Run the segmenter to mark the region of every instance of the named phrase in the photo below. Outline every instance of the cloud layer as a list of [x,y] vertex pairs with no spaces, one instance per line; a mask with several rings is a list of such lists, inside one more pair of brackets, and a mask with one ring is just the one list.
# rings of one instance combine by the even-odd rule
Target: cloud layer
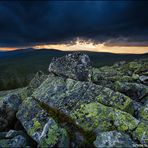
[[41,44],[60,43],[71,43],[77,37],[86,39],[90,39],[96,43],[104,43],[107,45],[123,45],[128,46],[133,45],[138,46],[148,46],[148,2],[128,1],[85,1],[81,2],[77,1],[42,1],[44,2],[35,1],[29,2],[19,1],[0,2],[0,47],[16,47],[37,45]]

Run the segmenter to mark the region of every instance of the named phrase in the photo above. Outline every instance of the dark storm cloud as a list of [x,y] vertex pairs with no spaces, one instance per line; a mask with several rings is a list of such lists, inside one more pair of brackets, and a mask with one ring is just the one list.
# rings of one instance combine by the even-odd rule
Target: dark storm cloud
[[130,43],[137,45],[148,45],[148,3],[143,1],[136,2],[128,1],[85,1],[81,2],[77,1],[34,1],[30,2],[18,1],[9,2],[0,2],[0,47],[13,46],[15,47],[20,46],[27,46],[40,44],[55,43],[60,43],[72,41],[76,37],[80,37],[86,39],[90,39],[96,43],[101,42],[105,42],[106,45],[112,45],[116,44],[123,45],[130,45]]

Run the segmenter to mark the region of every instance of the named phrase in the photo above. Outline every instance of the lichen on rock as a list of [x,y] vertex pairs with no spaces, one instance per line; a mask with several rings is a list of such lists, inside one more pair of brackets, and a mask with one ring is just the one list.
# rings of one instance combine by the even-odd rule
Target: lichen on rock
[[141,144],[145,144],[148,145],[148,124],[143,122],[141,122],[133,133],[133,135],[134,139],[139,140]]
[[[38,143],[42,146],[44,143],[44,146],[53,146],[63,142],[65,140],[67,141],[68,138],[64,135],[66,134],[66,131],[58,126],[58,124],[50,117],[48,115],[39,105],[37,102],[30,97],[31,98],[27,98],[20,107],[18,113],[17,112],[17,117],[21,122],[23,126],[29,135]],[[63,136],[65,136],[63,139],[60,138]],[[64,140],[62,141],[60,140]]]
[[75,111],[72,115],[72,116],[78,125],[82,127],[84,130],[95,131],[108,131],[112,130],[117,129],[120,131],[129,131],[129,132],[136,128],[139,122],[138,120],[133,117],[129,114],[120,110],[111,108],[112,107],[107,107],[99,103],[95,102],[93,103],[85,104],[81,106],[81,108]]

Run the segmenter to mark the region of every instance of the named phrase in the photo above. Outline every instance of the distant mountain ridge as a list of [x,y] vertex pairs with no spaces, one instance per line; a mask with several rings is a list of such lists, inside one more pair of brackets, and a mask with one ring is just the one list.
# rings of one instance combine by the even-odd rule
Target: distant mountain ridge
[[26,48],[28,49],[21,49],[9,51],[0,51],[0,58],[5,58],[8,57],[6,58],[16,56],[24,53],[33,51],[35,49],[31,48]]
[[[49,54],[53,54],[54,57],[56,54],[65,54],[73,52],[82,52],[92,55],[96,57],[97,56],[101,57],[104,56],[114,56],[116,57],[117,55],[122,57],[125,56],[130,57],[128,56],[134,57],[132,56],[139,57],[148,55],[148,53],[140,54],[121,54],[106,52],[99,52],[83,51],[63,51],[56,49],[37,49],[31,48],[28,48],[24,49],[19,49],[11,51],[0,51],[0,58],[15,58],[19,56],[23,56],[29,53],[39,53],[37,52],[43,53],[45,52]],[[58,56],[60,55],[56,55]]]

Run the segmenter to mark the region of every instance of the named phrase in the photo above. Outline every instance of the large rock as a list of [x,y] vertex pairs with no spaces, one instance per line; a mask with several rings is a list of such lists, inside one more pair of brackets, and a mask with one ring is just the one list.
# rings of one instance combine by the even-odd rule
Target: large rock
[[38,100],[46,104],[51,107],[55,108],[69,115],[70,112],[72,112],[78,108],[84,103],[87,103],[96,101],[101,103],[121,110],[134,112],[132,110],[132,100],[128,97],[122,94],[118,93],[115,92],[110,89],[103,87],[99,85],[96,85],[91,82],[87,82],[77,81],[70,79],[65,79],[61,77],[50,75],[49,75],[47,79],[40,85],[33,94],[33,98],[34,97]]
[[[44,104],[50,109],[53,109],[63,113],[70,118],[79,126],[85,130],[91,131],[95,130],[98,126],[102,127],[103,130],[108,130],[113,129],[117,126],[118,129],[122,131],[131,130],[135,128],[137,126],[138,122],[136,119],[129,114],[125,112],[123,112],[119,110],[118,109],[124,110],[130,110],[132,101],[126,96],[123,95],[119,93],[116,93],[111,90],[98,85],[96,85],[90,82],[85,82],[77,81],[70,79],[65,79],[60,77],[54,76],[49,76],[36,90],[33,94],[32,96],[39,101]],[[117,110],[110,107],[105,106],[97,102],[100,102],[112,107],[117,108]],[[108,101],[110,97],[111,101]],[[106,100],[104,99],[101,98],[106,98]],[[111,97],[114,96],[115,94],[115,97]],[[109,103],[107,104],[106,101]]]
[[114,85],[116,84],[113,84],[117,81],[125,83],[125,82],[134,83],[139,83],[139,75],[137,74],[132,74],[131,76],[127,75],[124,74],[120,69],[113,66],[103,66],[105,67],[97,68],[92,68],[92,76],[91,80],[96,84],[102,85],[103,86],[108,87],[114,90]]
[[107,147],[132,147],[134,146],[134,142],[131,140],[130,136],[123,133],[122,133],[115,131],[110,131],[108,132],[102,132],[97,134],[97,137],[95,141],[94,140],[94,144],[97,148],[100,147],[100,148]]
[[71,116],[76,122],[76,124],[83,128],[84,130],[89,131],[93,131],[97,132],[104,131],[108,131],[112,130],[117,129],[120,131],[129,131],[129,132],[136,128],[139,122],[138,120],[129,114],[120,110],[111,108],[112,107],[107,107],[99,103],[95,102],[91,103],[81,105],[81,107],[75,111],[74,112]]
[[91,71],[90,60],[88,56],[84,54],[80,53],[76,53],[72,54],[69,54],[63,57],[59,58],[54,58],[51,62],[49,66],[49,72],[51,72],[57,75],[65,77],[70,78],[77,80],[84,81],[88,81],[90,79],[91,75]]
[[133,99],[133,100],[140,101],[146,96],[148,95],[148,86],[146,86],[142,84],[133,83],[121,82],[117,81],[114,85],[115,89],[114,87],[115,91],[116,91],[120,92],[124,94],[125,94]]
[[130,98],[118,92],[114,93],[116,92],[112,91],[108,88],[105,88],[101,90],[99,95],[97,97],[98,102],[99,102],[107,106],[113,107],[121,110],[126,111],[132,114],[134,113],[134,109],[133,102]]
[[30,97],[25,100],[20,107],[18,113],[17,112],[17,117],[20,121],[27,132],[41,147],[52,147],[56,145],[56,146],[60,147],[67,146],[68,144],[68,140],[67,133],[65,129],[59,127],[57,123],[55,122],[53,118],[49,117],[47,113],[41,108],[40,107],[37,102]]

